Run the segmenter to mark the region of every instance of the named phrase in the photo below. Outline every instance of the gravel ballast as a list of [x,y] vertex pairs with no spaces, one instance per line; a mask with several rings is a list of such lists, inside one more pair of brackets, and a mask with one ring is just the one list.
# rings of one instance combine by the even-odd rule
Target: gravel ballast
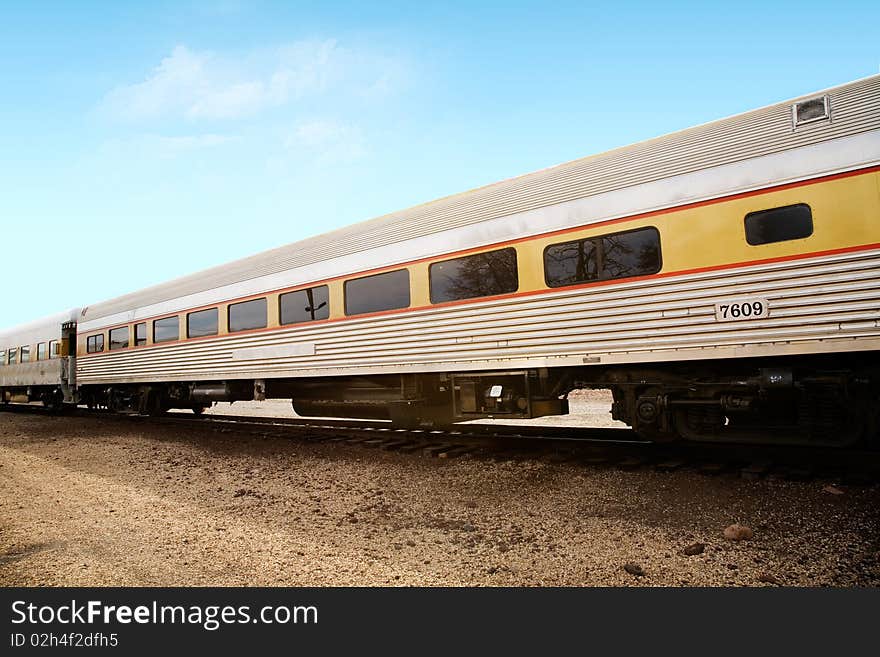
[[0,413],[0,584],[37,586],[350,585],[507,585],[766,586],[789,585],[872,586],[880,585],[880,490],[877,486],[855,487],[828,480],[795,482],[773,479],[743,480],[734,475],[708,476],[686,468],[663,473],[646,468],[634,471],[547,460],[440,459],[347,445],[241,435],[107,418],[69,417]]

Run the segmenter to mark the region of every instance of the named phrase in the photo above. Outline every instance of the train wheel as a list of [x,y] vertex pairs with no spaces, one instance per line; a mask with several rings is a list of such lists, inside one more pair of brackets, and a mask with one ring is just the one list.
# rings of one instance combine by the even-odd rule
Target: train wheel
[[627,408],[628,419],[626,420],[642,438],[654,442],[672,442],[680,439],[672,413],[667,412],[665,403],[666,395],[664,389],[660,387],[650,387],[640,391],[640,394],[628,398],[629,404]]
[[164,396],[161,390],[151,389],[147,393],[146,403],[145,405],[147,414],[154,417],[163,415],[168,411],[168,407],[165,403]]
[[53,413],[60,413],[64,407],[64,397],[63,393],[59,388],[53,391],[44,395],[42,399],[44,406],[49,409]]
[[676,409],[674,421],[676,428],[681,437],[687,440],[723,440],[726,419],[719,406],[695,406]]

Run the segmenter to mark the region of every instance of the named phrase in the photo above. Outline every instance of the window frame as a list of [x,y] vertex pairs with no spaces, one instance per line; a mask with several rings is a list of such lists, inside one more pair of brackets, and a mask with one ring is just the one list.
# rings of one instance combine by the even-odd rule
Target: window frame
[[[807,239],[815,234],[815,223],[813,219],[812,208],[808,203],[800,202],[802,203],[792,203],[787,205],[767,208],[746,213],[743,219],[743,228],[746,241],[749,246],[756,247],[772,244],[779,244],[785,242],[790,242],[796,240]],[[749,225],[748,221],[750,217],[755,217],[758,215],[765,215],[777,211],[805,207],[809,213],[810,227],[810,232],[804,236],[789,237],[784,239],[758,242],[751,241],[749,235]]]
[[10,347],[7,351],[7,365],[14,365],[18,364],[18,347]]
[[[108,337],[107,341],[108,345],[108,351],[116,351],[129,348],[131,343],[131,331],[129,325],[117,327],[108,330]],[[113,332],[122,330],[126,330],[126,340],[124,345],[114,348],[113,343]]]
[[[86,337],[86,354],[103,353],[105,350],[106,342],[103,331]],[[100,337],[100,348],[97,348],[97,344]],[[90,345],[94,340],[95,348]]]
[[[346,317],[354,317],[379,313],[406,309],[412,307],[412,276],[409,267],[403,267],[395,269],[376,273],[364,276],[349,278],[343,282],[343,299],[344,313]],[[350,312],[348,306],[348,286],[350,282],[360,281],[396,273],[405,272],[407,276],[407,285],[406,285],[408,300],[406,305],[354,313]]]
[[[48,348],[48,360],[59,358],[60,356],[60,342],[57,340],[50,340]],[[53,345],[57,348],[53,350]]]
[[[428,285],[429,299],[432,304],[437,304],[454,303],[460,301],[464,301],[501,296],[518,292],[521,286],[519,271],[519,262],[517,250],[513,245],[488,250],[440,260],[430,263],[428,267]],[[457,261],[484,256],[495,253],[500,253],[506,251],[512,251],[515,274],[516,285],[512,290],[487,294],[481,294],[438,301],[434,297],[434,291],[432,283],[432,271],[435,266]]]
[[6,360],[7,356],[7,350],[5,349],[0,349],[0,367],[6,366],[7,364]]
[[[618,281],[655,275],[661,272],[663,268],[663,259],[662,236],[658,227],[654,225],[648,225],[635,228],[576,239],[553,243],[546,245],[542,251],[541,262],[546,287],[553,289],[583,285],[595,284],[608,281]],[[649,273],[636,274],[631,276],[609,277],[598,276],[594,279],[570,283],[552,285],[549,281],[546,263],[546,253],[552,247],[559,246],[565,244],[600,239],[627,234],[648,229],[653,230],[657,236],[658,253],[657,266],[655,270]]]
[[[278,310],[279,326],[291,326],[301,324],[309,324],[313,322],[325,321],[330,318],[330,289],[328,284],[322,284],[293,290],[289,290],[278,295]],[[283,313],[283,298],[290,295],[305,292],[313,291],[322,288],[326,288],[327,292],[327,301],[325,306],[327,314],[327,317],[316,318],[289,322],[284,322]],[[323,310],[320,307],[312,311]]]
[[[227,318],[227,330],[229,334],[255,330],[261,330],[268,327],[268,296],[261,296],[241,301],[227,304],[226,316]],[[232,309],[235,307],[253,303],[263,301],[265,311],[263,325],[234,329],[232,323]]]
[[[153,340],[153,344],[162,344],[180,341],[180,317],[178,314],[174,314],[152,320]],[[177,322],[177,332],[176,337],[159,340],[157,339],[156,324],[165,321],[175,319]]]
[[26,363],[33,362],[30,357],[31,352],[30,345],[21,345],[19,348],[19,363],[22,364]]
[[[190,311],[185,314],[186,335],[186,339],[209,337],[219,335],[219,306],[215,307],[205,308],[198,310]],[[213,333],[207,333],[200,335],[191,335],[190,324],[190,319],[193,315],[197,315],[210,312],[213,311],[215,315],[215,327]]]
[[[134,340],[132,347],[135,348],[145,346],[148,344],[148,334],[147,327],[148,323],[145,321],[143,322],[138,322],[133,325],[133,331],[132,329]],[[143,342],[139,344],[138,331],[138,327],[142,326],[144,333]]]
[[[46,341],[37,343],[36,358],[37,362],[41,361],[48,360],[48,345]],[[42,350],[42,355],[40,354]]]

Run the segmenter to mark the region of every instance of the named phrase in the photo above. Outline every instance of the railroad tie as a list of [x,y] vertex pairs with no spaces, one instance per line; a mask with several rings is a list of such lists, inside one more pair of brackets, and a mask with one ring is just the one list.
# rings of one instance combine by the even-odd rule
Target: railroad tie
[[770,461],[762,460],[760,461],[755,461],[744,467],[740,471],[740,477],[744,479],[755,480],[767,475],[771,470],[774,464]]

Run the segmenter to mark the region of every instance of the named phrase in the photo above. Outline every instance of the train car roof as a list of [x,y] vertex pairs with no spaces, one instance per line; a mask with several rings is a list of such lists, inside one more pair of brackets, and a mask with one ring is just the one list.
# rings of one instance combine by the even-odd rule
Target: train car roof
[[[406,240],[546,206],[791,149],[880,128],[880,75],[876,75],[595,155],[582,158],[395,212],[166,282],[83,308],[82,319],[89,321],[178,298]],[[792,111],[793,103],[826,94],[830,100],[832,120],[793,128]],[[400,263],[407,259],[407,254],[401,253]]]
[[61,324],[70,321],[77,321],[80,314],[80,308],[74,308],[67,311],[55,314],[7,329],[0,330],[0,349],[28,345],[47,340],[57,339],[61,338]]

